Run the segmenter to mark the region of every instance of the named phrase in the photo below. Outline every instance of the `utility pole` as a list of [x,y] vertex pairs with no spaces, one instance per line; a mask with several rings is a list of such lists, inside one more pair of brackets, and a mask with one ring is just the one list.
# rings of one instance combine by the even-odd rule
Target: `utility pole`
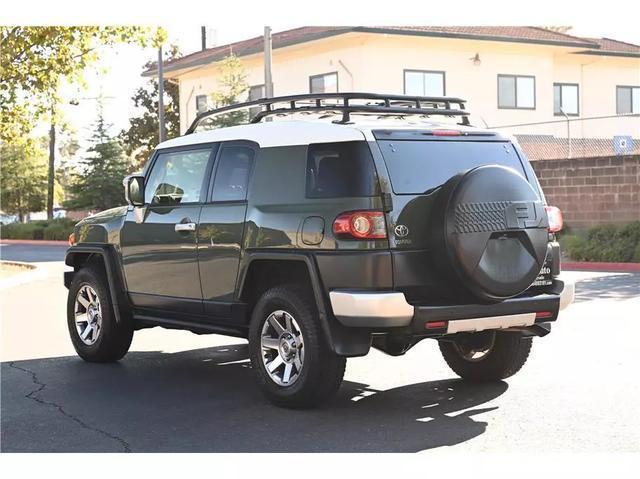
[[158,104],[159,135],[159,142],[163,142],[166,137],[165,127],[164,108],[164,86],[163,63],[163,59],[162,46],[159,46],[158,53],[158,91],[159,95]]
[[49,137],[49,153],[48,176],[47,210],[47,219],[53,219],[54,190],[55,180],[55,143],[56,139],[55,110],[55,105],[54,100],[52,100],[51,109],[51,119]]
[[201,48],[203,51],[206,50],[207,46],[206,32],[206,28],[205,26],[201,26]]
[[265,97],[269,98],[273,97],[272,67],[272,45],[271,28],[268,26],[264,26],[264,62],[265,72],[264,76],[265,86]]

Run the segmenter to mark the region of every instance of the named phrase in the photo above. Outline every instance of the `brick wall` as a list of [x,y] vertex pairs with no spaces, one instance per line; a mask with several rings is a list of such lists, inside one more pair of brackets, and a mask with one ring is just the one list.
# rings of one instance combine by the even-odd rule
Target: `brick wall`
[[558,206],[563,212],[565,224],[575,228],[581,228],[606,223],[623,223],[640,219],[640,155],[531,161],[547,199],[548,204]]

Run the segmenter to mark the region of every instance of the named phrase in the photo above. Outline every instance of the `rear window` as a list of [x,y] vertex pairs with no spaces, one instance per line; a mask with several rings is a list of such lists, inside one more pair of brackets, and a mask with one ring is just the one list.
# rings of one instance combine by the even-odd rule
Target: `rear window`
[[457,173],[465,171],[481,165],[494,164],[510,167],[526,178],[523,166],[513,145],[507,142],[448,141],[402,141],[378,140],[384,158],[389,172],[393,190],[397,194],[422,194],[427,193],[440,186]]
[[370,150],[364,141],[326,143],[309,145],[308,152],[306,183],[306,195],[310,198],[360,197],[373,196],[377,194],[377,179]]

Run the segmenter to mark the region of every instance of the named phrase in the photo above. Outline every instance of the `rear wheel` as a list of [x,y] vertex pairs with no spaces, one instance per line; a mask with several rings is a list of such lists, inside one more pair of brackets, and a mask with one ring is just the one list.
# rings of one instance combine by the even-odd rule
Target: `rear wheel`
[[71,340],[78,355],[87,362],[111,362],[119,360],[128,352],[133,336],[133,329],[130,323],[124,319],[120,323],[116,321],[109,294],[107,280],[101,266],[93,264],[81,268],[75,275],[69,289],[67,312],[68,327]]
[[249,342],[250,356],[253,368],[256,372],[259,384],[266,397],[277,406],[295,408],[305,408],[317,406],[329,398],[338,390],[344,374],[346,359],[333,353],[329,347],[320,324],[315,306],[305,289],[294,285],[286,285],[272,288],[265,292],[254,307],[250,328]]
[[486,331],[484,332],[465,335],[454,341],[439,340],[439,346],[444,359],[452,370],[462,378],[475,381],[497,381],[510,377],[520,370],[525,363],[530,353],[532,342],[531,338],[526,338],[516,332],[504,332]]

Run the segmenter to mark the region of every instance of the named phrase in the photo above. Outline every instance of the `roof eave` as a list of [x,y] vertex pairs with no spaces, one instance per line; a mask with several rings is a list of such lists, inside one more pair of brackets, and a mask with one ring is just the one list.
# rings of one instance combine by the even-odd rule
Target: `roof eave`
[[469,34],[461,33],[445,32],[389,29],[380,27],[355,27],[353,31],[361,32],[416,36],[463,39],[501,42],[534,44],[569,47],[600,48],[598,44],[590,42],[541,40],[515,37],[507,37],[492,35]]
[[640,58],[640,52],[635,53],[633,52],[621,52],[601,50],[596,51],[590,50],[586,50],[582,51],[572,52],[572,54],[581,55],[609,56],[617,57]]
[[[274,50],[312,41],[353,32],[354,28],[346,27],[343,29],[330,30],[307,35],[303,37],[281,42],[277,45],[272,47]],[[165,65],[164,72],[178,71],[208,64],[221,60],[228,55],[224,53],[220,52],[203,58],[200,58],[184,64],[178,64],[179,60],[176,60],[175,64]],[[241,54],[237,55],[239,58],[249,56],[261,52],[263,48],[255,48]],[[147,70],[141,74],[144,77],[157,76],[157,68]]]

